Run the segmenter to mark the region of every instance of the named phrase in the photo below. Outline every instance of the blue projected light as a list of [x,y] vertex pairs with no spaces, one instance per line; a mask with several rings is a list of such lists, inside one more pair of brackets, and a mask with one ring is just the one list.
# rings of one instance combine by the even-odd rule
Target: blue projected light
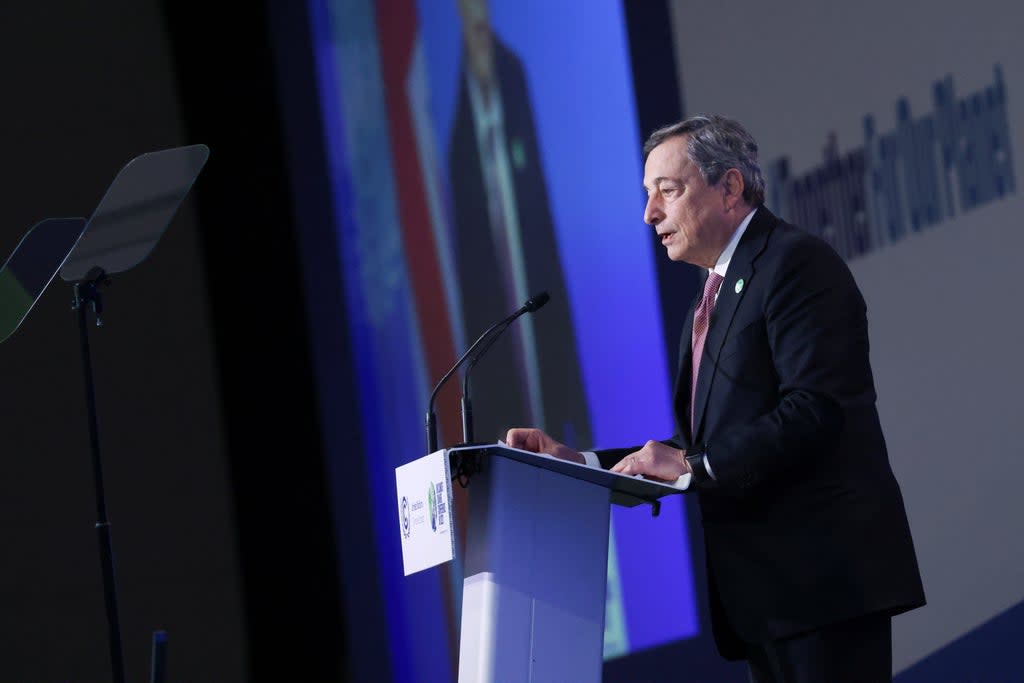
[[[384,587],[394,669],[400,680],[430,680],[441,671],[448,681],[451,632],[419,628],[420,615],[445,613],[446,580],[461,587],[459,567],[404,578],[393,506],[393,468],[422,454],[422,417],[438,357],[423,341],[449,339],[453,359],[466,344],[455,307],[467,293],[458,288],[456,250],[468,248],[453,227],[453,188],[446,168],[463,66],[461,22],[456,1],[418,0],[418,17],[403,16],[399,23],[412,25],[410,42],[396,46],[394,26],[377,25],[373,0],[310,0],[317,63],[344,281],[351,318],[349,327],[358,364],[365,443],[372,452],[368,469],[375,502],[377,552]],[[564,275],[582,381],[582,396],[593,442],[578,447],[627,446],[672,436],[671,402],[650,229],[642,224],[640,139],[620,0],[595,0],[582,12],[571,4],[524,0],[491,0],[490,21],[495,37],[522,65],[549,204],[555,257]],[[614,509],[610,596],[618,600],[608,654],[616,656],[698,634],[698,623],[689,545],[680,496],[665,501],[661,517],[652,520],[648,509]],[[530,145],[510,132],[504,165],[514,170],[532,161]],[[437,263],[425,264],[423,250],[410,248],[408,220],[423,219],[422,233],[436,249]],[[441,329],[422,307],[424,291],[443,291],[449,326]],[[407,60],[398,76],[382,67],[385,49],[401,49]],[[516,123],[508,113],[504,130],[511,131]]]
[[[361,395],[363,434],[367,450],[370,487],[381,494],[373,496],[374,517],[394,676],[401,681],[428,680],[424,672],[450,681],[447,634],[442,630],[421,630],[421,614],[445,614],[442,593],[435,576],[419,575],[405,581],[402,570],[400,545],[395,530],[392,497],[383,493],[394,488],[394,468],[420,454],[423,439],[415,418],[421,414],[425,379],[420,357],[416,318],[411,309],[409,285],[397,230],[380,230],[380,226],[397,226],[398,216],[393,194],[389,192],[393,170],[388,163],[389,142],[375,41],[365,39],[373,33],[373,7],[364,0],[336,3],[326,10],[320,0],[312,0],[311,7],[320,92],[331,177],[342,268]],[[409,415],[408,422],[391,419],[398,415]]]

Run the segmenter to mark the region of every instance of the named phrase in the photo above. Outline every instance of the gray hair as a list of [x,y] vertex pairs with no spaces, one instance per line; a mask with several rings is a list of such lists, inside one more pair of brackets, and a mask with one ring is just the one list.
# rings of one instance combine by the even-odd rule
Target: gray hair
[[643,147],[643,158],[645,162],[651,151],[670,138],[688,136],[687,152],[690,160],[697,166],[702,177],[708,185],[716,185],[730,168],[735,168],[740,172],[744,182],[743,199],[752,206],[758,206],[764,203],[765,181],[757,161],[758,144],[747,130],[735,120],[719,115],[705,115],[701,114],[654,131],[648,138]]

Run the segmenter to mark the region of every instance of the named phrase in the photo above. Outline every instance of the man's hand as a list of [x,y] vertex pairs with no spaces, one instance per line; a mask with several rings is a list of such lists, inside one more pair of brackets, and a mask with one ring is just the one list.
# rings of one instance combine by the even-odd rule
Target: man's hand
[[558,458],[584,464],[586,459],[578,452],[553,439],[543,431],[533,428],[512,428],[507,433],[505,441],[510,447],[537,453],[545,453]]
[[684,474],[691,472],[689,465],[685,459],[685,451],[668,446],[656,441],[648,441],[641,449],[627,456],[614,466],[611,471],[629,475],[640,474],[648,478],[664,481],[674,481]]

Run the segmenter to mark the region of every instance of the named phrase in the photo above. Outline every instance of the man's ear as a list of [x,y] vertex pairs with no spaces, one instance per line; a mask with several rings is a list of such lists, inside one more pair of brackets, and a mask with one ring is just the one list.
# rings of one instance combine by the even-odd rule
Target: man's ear
[[742,201],[745,187],[744,181],[741,172],[735,168],[731,168],[726,171],[721,180],[723,191],[723,198],[726,210],[732,210],[738,203]]

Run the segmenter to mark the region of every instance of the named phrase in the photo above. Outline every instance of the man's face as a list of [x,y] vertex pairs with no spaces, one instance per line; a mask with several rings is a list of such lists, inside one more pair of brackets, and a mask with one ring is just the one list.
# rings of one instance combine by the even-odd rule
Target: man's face
[[724,183],[709,187],[687,153],[688,136],[676,136],[665,141],[651,151],[645,165],[644,186],[648,195],[643,221],[654,227],[670,259],[709,268],[713,268],[736,227],[730,223]]
[[493,70],[493,50],[491,29],[489,23],[488,10],[486,0],[458,0],[459,11],[461,16],[464,41],[469,67],[477,79],[486,84],[491,82]]

